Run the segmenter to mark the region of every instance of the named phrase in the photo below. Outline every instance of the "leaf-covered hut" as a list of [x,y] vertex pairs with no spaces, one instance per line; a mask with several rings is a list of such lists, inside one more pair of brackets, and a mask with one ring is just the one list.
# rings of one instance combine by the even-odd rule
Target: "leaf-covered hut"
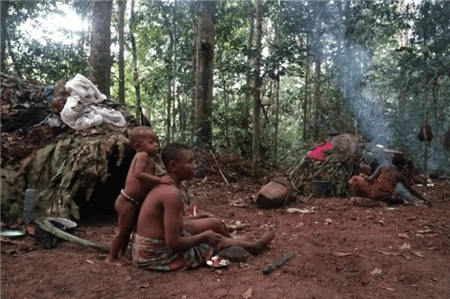
[[[97,101],[91,105],[120,113],[124,120],[124,125],[118,126],[105,122],[83,130],[76,130],[60,121],[60,114],[70,93],[65,92],[66,81],[59,82],[52,92],[43,93],[46,87],[38,82],[19,82],[10,77],[2,74],[1,104],[2,122],[1,166],[1,188],[2,222],[15,223],[22,215],[26,189],[37,189],[36,217],[48,216],[80,219],[79,205],[85,203],[95,196],[113,202],[124,183],[129,164],[134,152],[128,140],[128,133],[135,125],[134,119],[128,111],[112,101],[104,100]],[[47,116],[30,125],[23,116],[29,109],[35,109],[33,115],[39,113]],[[17,126],[11,126],[12,122],[17,122]]]
[[[350,192],[347,181],[354,175],[359,173],[360,164],[369,164],[373,163],[378,164],[380,159],[387,160],[389,155],[385,150],[370,143],[363,140],[360,136],[348,134],[332,134],[313,145],[310,152],[305,153],[300,162],[290,173],[290,179],[296,190],[300,194],[308,195],[312,193],[311,186],[314,180],[331,182],[331,195],[338,197],[346,197],[350,195]],[[313,152],[325,144],[332,144],[329,148],[323,150],[323,159],[319,158],[314,158]]]

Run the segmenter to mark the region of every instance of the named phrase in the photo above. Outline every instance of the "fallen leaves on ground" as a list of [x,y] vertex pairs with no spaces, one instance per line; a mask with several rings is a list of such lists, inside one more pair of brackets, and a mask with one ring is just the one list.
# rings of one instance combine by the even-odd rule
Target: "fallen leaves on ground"
[[409,235],[406,233],[400,233],[399,232],[398,237],[402,238],[409,239]]
[[369,273],[372,275],[380,275],[382,272],[382,270],[378,268],[376,268],[371,272]]
[[409,250],[411,248],[411,244],[407,243],[405,243],[400,247],[398,248],[401,250]]
[[335,255],[337,257],[343,257],[348,256],[353,254],[353,252],[334,252],[333,255]]
[[251,287],[244,293],[243,293],[242,297],[245,299],[247,299],[251,297],[252,297],[252,289]]

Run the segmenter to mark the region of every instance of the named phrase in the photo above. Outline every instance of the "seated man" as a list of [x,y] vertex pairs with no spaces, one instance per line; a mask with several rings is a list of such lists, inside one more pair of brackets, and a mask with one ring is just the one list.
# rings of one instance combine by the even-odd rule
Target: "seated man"
[[239,240],[227,237],[220,233],[224,226],[218,225],[217,218],[208,218],[198,219],[199,223],[190,233],[183,229],[183,200],[179,188],[182,181],[193,179],[195,167],[193,154],[189,147],[181,144],[173,143],[166,146],[162,153],[162,159],[168,174],[175,185],[158,185],[151,190],[142,204],[136,227],[135,235],[132,241],[131,251],[134,264],[144,269],[164,271],[182,270],[200,265],[212,257],[214,250],[235,246],[240,246],[251,253],[255,253],[267,247],[276,235],[273,231],[269,231],[256,241]]
[[395,200],[393,197],[397,182],[401,182],[410,193],[426,202],[425,198],[410,186],[409,182],[402,173],[402,171],[406,163],[404,156],[394,156],[392,164],[386,164],[381,166],[370,176],[360,177],[362,176],[353,176],[348,183],[350,186],[352,196],[367,197],[375,200],[386,201],[390,203],[403,203],[403,200]]

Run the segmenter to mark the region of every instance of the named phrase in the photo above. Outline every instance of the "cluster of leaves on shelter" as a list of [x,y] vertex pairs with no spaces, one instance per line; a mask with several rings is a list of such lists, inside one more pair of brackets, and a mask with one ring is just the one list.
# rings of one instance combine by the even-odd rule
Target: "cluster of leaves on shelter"
[[79,210],[74,198],[80,194],[88,201],[97,184],[104,184],[108,178],[111,165],[117,167],[121,165],[125,156],[133,152],[127,137],[127,130],[130,126],[126,127],[121,130],[104,125],[78,134],[63,133],[27,158],[18,166],[11,164],[2,170],[2,216],[9,218],[21,216],[17,212],[23,207],[24,193],[24,184],[18,184],[19,180],[26,183],[27,188],[35,188],[40,195],[38,199],[37,215],[43,215],[79,219]]

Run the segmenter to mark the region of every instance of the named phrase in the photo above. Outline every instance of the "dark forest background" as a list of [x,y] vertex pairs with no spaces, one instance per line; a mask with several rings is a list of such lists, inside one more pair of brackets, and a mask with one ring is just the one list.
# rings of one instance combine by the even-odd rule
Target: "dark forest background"
[[[135,114],[138,122],[143,114],[154,126],[163,145],[173,141],[210,148],[218,152],[239,155],[253,161],[254,174],[262,167],[268,169],[296,165],[301,157],[312,145],[331,132],[362,134],[366,140],[385,147],[407,152],[408,157],[423,167],[425,147],[429,146],[427,155],[429,171],[449,171],[449,153],[444,148],[441,136],[450,129],[450,1],[261,1],[188,1],[1,1],[1,71],[24,79],[28,76],[50,85],[79,73],[88,77],[111,99],[125,105]],[[83,26],[74,23],[72,29],[46,29],[45,25],[54,15],[62,15],[75,11]],[[431,125],[435,139],[427,146],[416,137],[424,121]],[[29,27],[42,31],[40,35],[30,34]]]

